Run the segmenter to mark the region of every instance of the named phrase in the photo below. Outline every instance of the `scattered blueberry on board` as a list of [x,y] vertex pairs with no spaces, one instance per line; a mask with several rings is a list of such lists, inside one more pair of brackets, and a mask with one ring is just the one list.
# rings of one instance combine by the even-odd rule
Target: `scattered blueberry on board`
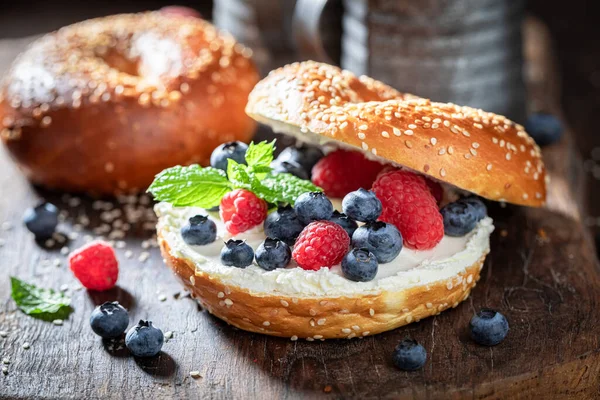
[[329,220],[333,213],[333,206],[331,202],[323,192],[307,192],[298,197],[295,203],[294,208],[299,219],[303,224],[307,225],[312,222],[322,220]]
[[58,216],[59,212],[56,206],[48,202],[44,202],[32,208],[28,208],[25,212],[23,217],[23,221],[29,231],[33,233],[37,239],[45,239],[51,237],[55,231],[58,224]]
[[197,215],[189,218],[188,223],[181,228],[181,234],[184,241],[189,245],[206,245],[215,241],[217,231],[215,223],[206,216],[201,215]]
[[367,222],[376,221],[382,211],[382,202],[377,198],[373,192],[361,188],[352,192],[351,192],[344,197],[342,203],[343,212],[348,216],[356,221]]
[[164,341],[164,336],[161,330],[153,326],[151,321],[140,320],[138,324],[130,329],[127,333],[125,340],[126,346],[135,357],[152,357],[156,355],[161,351]]
[[533,138],[538,145],[542,147],[558,142],[562,136],[563,126],[560,120],[554,115],[540,112],[530,115],[525,124],[525,129],[529,135]]
[[289,173],[301,179],[308,180],[309,176],[306,170],[299,164],[293,161],[288,161],[276,160],[271,163],[271,168],[272,166],[274,172],[281,173]]
[[498,344],[504,340],[508,333],[509,329],[508,323],[504,315],[494,310],[486,308],[484,308],[473,316],[470,322],[470,333],[471,337],[476,343],[487,346],[493,346]]
[[123,334],[126,330],[129,323],[129,315],[127,310],[117,302],[106,302],[94,309],[90,317],[90,324],[92,329],[95,333],[103,338],[116,338]]
[[402,249],[403,245],[402,235],[394,225],[379,221],[376,222],[368,223],[358,228],[354,233],[352,237],[352,246],[358,248],[366,248],[375,255],[379,263],[386,263],[391,261],[396,258]]
[[374,279],[378,270],[378,262],[376,256],[366,248],[355,248],[349,251],[342,261],[341,266],[342,273],[347,279],[358,282],[366,282]]
[[267,237],[264,242],[260,244],[255,253],[255,258],[258,266],[267,271],[270,271],[279,268],[285,268],[289,263],[291,259],[291,250],[289,246],[281,240]]
[[245,157],[248,147],[245,143],[238,141],[234,141],[232,142],[224,143],[217,147],[212,153],[210,159],[210,165],[215,168],[227,171],[228,159],[232,159],[238,163],[242,164],[246,164]]
[[407,371],[414,371],[423,367],[427,358],[427,352],[423,346],[412,339],[405,339],[396,347],[393,353],[393,363],[398,368]]
[[339,225],[346,230],[346,231],[351,239],[353,233],[357,230],[358,226],[357,222],[347,216],[347,215],[336,210],[335,209],[333,213],[329,220]]
[[284,149],[277,158],[278,161],[292,161],[301,166],[307,173],[310,176],[312,168],[324,155],[322,151],[317,147],[306,145],[302,145],[298,147],[291,146]]
[[264,225],[264,231],[266,236],[273,238],[280,239],[290,246],[293,246],[297,238],[305,226],[298,218],[294,209],[290,206],[283,206],[285,207],[280,207],[275,211],[270,213],[265,220]]
[[221,261],[225,266],[231,266],[239,268],[246,268],[247,266],[251,265],[254,258],[254,252],[251,246],[250,246],[242,240],[229,239],[225,244],[220,253]]

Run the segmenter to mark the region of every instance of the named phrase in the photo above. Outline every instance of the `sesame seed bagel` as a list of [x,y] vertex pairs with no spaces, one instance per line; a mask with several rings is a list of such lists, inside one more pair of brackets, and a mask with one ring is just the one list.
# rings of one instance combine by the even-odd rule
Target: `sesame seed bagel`
[[371,156],[406,167],[491,200],[502,201],[529,206],[542,206],[546,198],[546,174],[539,147],[521,126],[504,117],[473,108],[441,103],[401,93],[368,77],[358,77],[347,71],[325,64],[309,61],[288,65],[273,71],[252,89],[246,109],[248,115],[280,132],[296,136],[299,140],[340,145],[359,149]]
[[[374,292],[356,293],[352,295],[335,296],[331,295],[315,296],[295,294],[269,290],[257,291],[229,282],[224,278],[206,271],[202,266],[179,254],[171,248],[164,225],[159,222],[158,241],[165,261],[196,299],[212,314],[232,325],[244,330],[273,336],[288,337],[292,340],[305,339],[309,341],[326,339],[363,337],[387,331],[439,313],[464,301],[479,279],[482,266],[489,249],[485,247],[475,262],[449,277],[426,283],[415,282]],[[239,268],[230,267],[233,275],[242,273]]]
[[196,163],[207,164],[211,151],[220,143],[232,140],[249,141],[257,124],[244,113],[247,97],[259,76],[250,58],[252,52],[236,42],[231,36],[218,32],[211,24],[193,17],[173,16],[157,12],[136,14],[127,14],[89,20],[65,27],[36,41],[16,59],[0,85],[0,136],[12,156],[32,181],[52,188],[101,194],[136,191],[146,188],[158,172],[173,165]]

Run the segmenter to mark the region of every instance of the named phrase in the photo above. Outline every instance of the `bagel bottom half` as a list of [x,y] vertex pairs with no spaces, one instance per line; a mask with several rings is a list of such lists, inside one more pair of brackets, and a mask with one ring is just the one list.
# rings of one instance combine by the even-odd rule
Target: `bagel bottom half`
[[244,330],[273,336],[288,337],[294,340],[301,338],[311,341],[333,338],[347,338],[362,337],[387,331],[438,314],[444,310],[456,306],[467,298],[480,277],[480,272],[489,249],[485,250],[477,261],[450,278],[395,291],[384,290],[378,293],[347,296],[293,297],[271,292],[256,293],[240,287],[224,284],[219,278],[199,270],[193,262],[185,258],[174,256],[164,234],[159,225],[158,236],[161,251],[166,263],[182,281],[186,288],[212,314],[232,325]]

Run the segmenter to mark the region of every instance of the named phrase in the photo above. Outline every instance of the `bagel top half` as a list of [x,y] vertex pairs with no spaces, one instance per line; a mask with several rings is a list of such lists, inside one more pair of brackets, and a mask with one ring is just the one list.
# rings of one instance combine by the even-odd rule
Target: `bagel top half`
[[439,103],[399,92],[384,84],[364,76],[358,77],[349,72],[330,65],[308,61],[288,65],[273,71],[255,86],[249,96],[246,112],[257,121],[270,126],[276,131],[296,136],[300,140],[323,144],[327,143],[359,149],[365,153],[389,163],[397,164],[491,200],[536,207],[544,205],[546,198],[546,172],[539,148],[523,127],[502,116],[476,109],[447,103]]

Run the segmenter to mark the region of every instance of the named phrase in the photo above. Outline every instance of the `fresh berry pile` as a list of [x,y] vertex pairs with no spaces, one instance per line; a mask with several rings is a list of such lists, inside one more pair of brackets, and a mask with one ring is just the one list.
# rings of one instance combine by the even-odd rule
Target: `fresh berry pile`
[[373,186],[372,190],[383,205],[383,209],[380,220],[390,223],[396,226],[402,235],[406,247],[420,250],[432,249],[440,242],[444,234],[444,228],[442,216],[439,211],[436,200],[423,177],[405,170],[395,170],[379,175]]
[[70,254],[69,259],[70,269],[83,286],[88,289],[100,291],[108,290],[115,286],[119,274],[118,262],[116,258],[114,250],[108,243],[101,241],[94,241],[78,249]]
[[262,223],[266,219],[268,207],[266,202],[258,197],[253,193],[244,189],[237,189],[227,193],[222,199],[220,206],[220,215],[221,219],[225,224],[227,230],[233,235],[246,231]]
[[331,197],[343,197],[347,194],[360,188],[369,188],[372,184],[384,166],[378,162],[367,159],[362,153],[354,151],[340,150],[336,150],[323,158],[312,168],[312,180],[314,184],[322,188],[327,195]]

